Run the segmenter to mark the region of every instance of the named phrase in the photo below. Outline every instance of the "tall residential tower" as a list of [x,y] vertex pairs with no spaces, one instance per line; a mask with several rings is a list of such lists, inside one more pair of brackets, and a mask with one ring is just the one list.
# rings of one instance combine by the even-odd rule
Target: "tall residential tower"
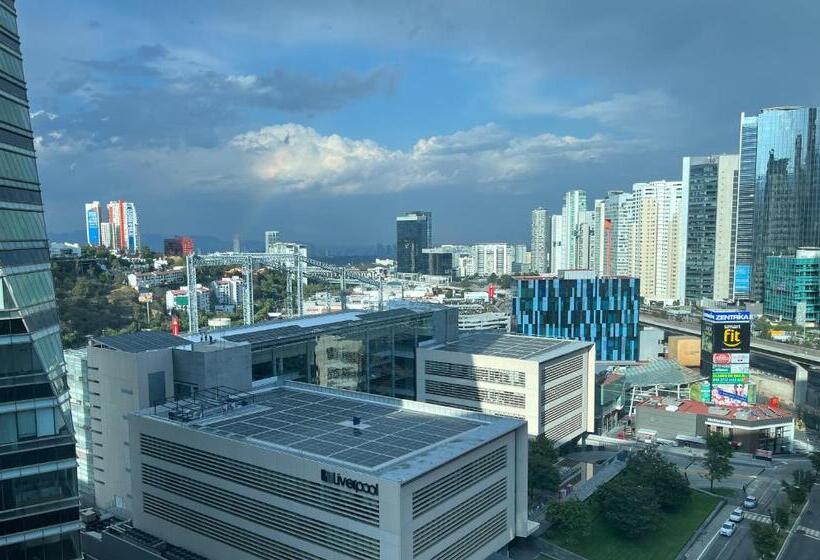
[[79,505],[77,489],[77,465],[65,370],[38,174],[36,164],[14,3],[10,0],[1,0],[0,5],[0,121],[0,335],[0,475],[0,559],[39,558],[53,560],[73,560],[79,558]]
[[550,216],[544,208],[539,207],[533,210],[531,214],[531,271],[537,274],[549,272],[549,259],[551,240],[551,223]]

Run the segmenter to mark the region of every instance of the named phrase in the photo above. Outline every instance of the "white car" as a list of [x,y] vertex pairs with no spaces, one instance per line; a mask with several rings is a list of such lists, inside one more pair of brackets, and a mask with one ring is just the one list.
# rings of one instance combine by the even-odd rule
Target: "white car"
[[743,503],[743,507],[747,509],[752,509],[756,507],[757,507],[758,503],[757,498],[753,496],[749,495],[745,499]]
[[738,507],[733,510],[729,517],[729,521],[735,523],[739,523],[744,517],[744,512],[742,508]]
[[735,522],[727,521],[720,527],[719,534],[727,537],[731,537],[735,531],[736,526]]

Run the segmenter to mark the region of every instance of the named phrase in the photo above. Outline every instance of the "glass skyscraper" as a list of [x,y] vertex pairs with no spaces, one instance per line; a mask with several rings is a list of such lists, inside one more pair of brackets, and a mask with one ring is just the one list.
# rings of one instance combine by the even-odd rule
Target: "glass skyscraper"
[[[766,262],[768,256],[794,255],[799,247],[820,245],[820,171],[820,149],[817,144],[817,107],[778,107],[765,109],[753,117],[741,116],[741,165],[736,218],[738,239],[735,260],[735,293],[742,292],[746,264],[745,256],[751,254],[751,277],[750,294],[753,299],[762,300],[764,293]],[[748,246],[751,237],[751,251]]]
[[14,5],[13,0],[0,0],[0,556],[3,560],[32,559],[67,560],[79,558],[79,511],[75,449],[63,357],[42,205]]
[[397,258],[397,272],[404,273],[415,273],[428,274],[428,257],[423,253],[423,249],[432,247],[432,216],[430,211],[413,211],[396,217],[397,233],[396,254]]
[[563,271],[556,277],[535,277],[518,279],[512,309],[515,333],[526,335],[580,340],[595,343],[597,360],[639,360],[639,326],[640,280],[636,278],[620,277],[602,278],[589,271]]

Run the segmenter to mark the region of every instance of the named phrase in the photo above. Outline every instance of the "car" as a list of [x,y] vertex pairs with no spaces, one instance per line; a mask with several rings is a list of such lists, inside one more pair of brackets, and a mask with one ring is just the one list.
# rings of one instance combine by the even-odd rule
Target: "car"
[[747,509],[754,509],[758,504],[757,498],[753,496],[749,495],[745,499],[743,503],[743,507]]
[[744,512],[742,508],[738,507],[733,510],[729,516],[729,520],[734,523],[739,523],[744,517]]
[[731,537],[735,531],[736,525],[735,523],[730,521],[726,521],[721,527],[719,531],[720,535],[728,537]]

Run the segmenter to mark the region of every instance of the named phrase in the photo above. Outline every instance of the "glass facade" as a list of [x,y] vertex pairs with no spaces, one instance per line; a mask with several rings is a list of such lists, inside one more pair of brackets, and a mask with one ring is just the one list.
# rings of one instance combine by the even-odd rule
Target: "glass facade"
[[581,278],[525,278],[517,281],[513,303],[514,330],[519,334],[580,340],[596,343],[596,360],[639,360],[639,321],[640,279],[623,277],[611,278],[592,277]]
[[0,165],[0,472],[0,560],[56,559],[65,560],[79,558],[79,509],[74,441],[48,250],[21,57],[13,1],[1,0],[0,5]]
[[765,286],[764,313],[768,316],[777,320],[784,319],[801,325],[816,326],[820,317],[820,250],[799,250],[795,257],[768,257]]
[[432,218],[430,212],[416,211],[401,215],[396,218],[397,236],[396,252],[397,264],[397,271],[401,273],[417,273],[428,274],[428,256],[423,253],[423,249],[432,247]]
[[432,308],[428,311],[397,310],[359,314],[360,320],[343,320],[327,323],[315,328],[285,325],[265,331],[232,335],[228,333],[220,334],[222,338],[236,342],[245,340],[251,343],[253,380],[258,381],[274,377],[310,383],[332,388],[352,390],[406,399],[415,399],[415,360],[417,345],[430,339],[445,340],[457,334],[457,313],[455,309]]
[[[818,110],[812,107],[780,107],[767,109],[753,117],[742,116],[741,141],[741,164],[738,209],[738,239],[736,256],[735,279],[736,288],[745,271],[741,266],[748,241],[748,231],[752,231],[751,256],[751,297],[759,301],[763,299],[765,287],[766,261],[768,256],[794,255],[798,247],[820,245],[820,175],[820,150],[816,141]],[[743,217],[749,214],[749,199],[752,177],[754,182],[752,222],[743,224]]]

